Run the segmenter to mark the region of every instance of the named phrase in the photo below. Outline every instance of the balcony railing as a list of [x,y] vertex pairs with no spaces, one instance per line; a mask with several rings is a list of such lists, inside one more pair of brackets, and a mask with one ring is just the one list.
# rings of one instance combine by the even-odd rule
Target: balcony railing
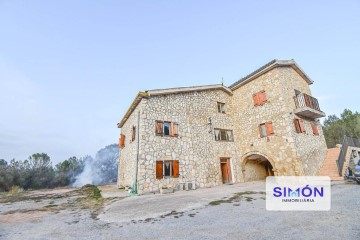
[[318,111],[321,111],[319,105],[318,100],[315,98],[304,93],[302,93],[295,96],[295,103],[297,108],[308,107],[309,107]]
[[304,93],[300,93],[294,97],[296,108],[295,114],[296,113],[300,115],[311,118],[319,118],[324,117],[326,116],[324,112],[322,112],[319,106],[318,100],[315,98],[311,96]]

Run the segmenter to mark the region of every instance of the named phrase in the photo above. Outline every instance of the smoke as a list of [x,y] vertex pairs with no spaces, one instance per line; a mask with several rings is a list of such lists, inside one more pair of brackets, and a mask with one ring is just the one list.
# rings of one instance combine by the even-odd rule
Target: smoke
[[87,156],[83,158],[84,166],[84,170],[74,178],[76,179],[72,186],[79,187],[87,184],[100,185],[116,182],[118,170],[119,149],[117,144],[108,145],[108,146],[98,151],[95,157]]

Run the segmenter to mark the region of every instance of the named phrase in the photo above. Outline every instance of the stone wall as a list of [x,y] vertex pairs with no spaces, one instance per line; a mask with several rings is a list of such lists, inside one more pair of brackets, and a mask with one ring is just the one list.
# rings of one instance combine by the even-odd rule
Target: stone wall
[[[233,125],[231,115],[227,114],[218,113],[217,106],[218,101],[228,104],[231,96],[227,93],[220,90],[214,91],[202,91],[151,97],[144,101],[144,107],[142,113],[142,121],[141,132],[143,132],[140,146],[139,179],[139,191],[157,191],[161,185],[174,186],[180,181],[188,181],[195,180],[198,187],[208,187],[218,185],[222,183],[220,168],[220,157],[225,157],[234,158],[239,155],[235,142],[218,142],[214,140],[214,131],[208,123],[210,117],[212,122],[212,128],[217,128],[232,129]],[[179,178],[169,178],[157,180],[155,176],[155,165],[157,160],[179,160]],[[155,124],[156,120],[175,122],[179,124],[179,137],[168,137],[156,136],[155,131]]]
[[257,163],[256,163],[252,161],[248,161],[245,166],[245,182],[252,181],[260,180],[264,180],[265,179],[267,175],[266,170],[264,165]]
[[[296,107],[294,101],[295,89],[307,94],[311,95],[310,89],[306,81],[291,67],[277,67],[260,76],[235,90],[230,94],[221,90],[207,90],[173,94],[152,96],[142,99],[140,103],[122,128],[122,133],[126,135],[126,146],[121,152],[119,167],[119,185],[130,185],[134,179],[136,156],[136,143],[129,143],[131,127],[136,124],[137,114],[140,110],[140,127],[138,177],[138,193],[156,191],[163,185],[175,187],[179,182],[195,180],[197,187],[209,187],[222,184],[222,176],[220,166],[220,158],[230,158],[233,183],[259,179],[263,179],[267,174],[263,166],[252,163],[248,158],[255,155],[268,161],[271,165],[275,175],[316,175],[321,166],[326,154],[326,144],[321,127],[318,123],[319,136],[314,136],[310,125],[314,120],[304,118],[306,133],[297,133],[294,124],[294,118],[299,118],[293,113]],[[156,160],[179,160],[179,178],[172,178],[156,179]],[[156,120],[175,122],[179,124],[179,137],[171,137],[155,136],[155,124]],[[233,130],[234,142],[215,141],[214,134],[214,128]],[[259,123],[272,122],[274,135],[261,138],[259,132]],[[261,106],[254,106],[253,94],[264,90],[268,101]],[[225,103],[226,113],[218,113],[217,102]],[[208,125],[210,118],[212,124]]]
[[[138,118],[138,114],[141,110],[143,106],[143,101],[136,107],[134,111],[121,129],[121,134],[125,134],[125,147],[120,150],[120,154],[118,172],[118,181],[117,183],[118,187],[132,186],[133,181],[135,180],[137,149],[136,144],[137,146],[137,138],[131,143],[131,131],[133,126],[136,126],[136,131],[138,131],[137,122]],[[140,133],[145,134],[145,132],[140,131]]]
[[[326,145],[322,130],[320,125],[318,125],[320,136],[313,136],[309,120],[305,120],[305,126],[308,134],[297,134],[294,124],[295,114],[292,112],[296,109],[294,99],[295,93],[294,88],[304,93],[311,94],[310,89],[306,81],[296,72],[290,67],[281,67],[272,70],[235,90],[232,99],[232,103],[234,114],[234,122],[238,123],[235,129],[238,138],[240,150],[242,154],[257,153],[262,153],[272,164],[276,175],[315,175],[320,167],[325,157],[326,151]],[[269,137],[261,138],[259,132],[259,123],[272,122],[274,130],[274,135]],[[253,94],[263,90],[265,90],[268,102],[261,106],[254,106],[253,98]],[[236,165],[240,165],[247,159],[243,157]]]

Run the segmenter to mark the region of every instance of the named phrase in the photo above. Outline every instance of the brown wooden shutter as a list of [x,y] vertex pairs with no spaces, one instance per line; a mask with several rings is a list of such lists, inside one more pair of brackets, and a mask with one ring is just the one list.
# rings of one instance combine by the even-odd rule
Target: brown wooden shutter
[[273,135],[274,134],[273,125],[272,127],[272,122],[267,122],[266,124],[266,128],[267,136]]
[[312,123],[311,125],[312,129],[314,135],[319,136],[318,126],[316,124]]
[[261,91],[258,95],[259,95],[259,99],[260,103],[259,104],[261,105],[267,102],[267,100],[266,96],[265,91]]
[[172,125],[172,135],[174,136],[178,136],[178,123],[172,123],[173,127]]
[[174,136],[174,124],[172,121],[170,124],[170,136]]
[[136,133],[136,128],[134,125],[131,130],[131,141],[132,143],[135,139]]
[[156,121],[155,128],[156,135],[162,135],[163,133],[163,122],[159,121]]
[[156,161],[156,179],[163,179],[163,161]]
[[261,138],[264,137],[262,134],[261,124],[260,123],[258,127],[259,129],[259,133]]
[[125,147],[125,135],[121,134],[120,137],[120,144],[119,145],[121,149]]
[[130,144],[133,140],[133,126],[131,129],[131,130],[130,136],[131,134]]
[[254,105],[254,106],[258,106],[259,104],[259,94],[257,93],[253,95]]
[[179,176],[179,162],[178,160],[174,160],[173,163],[173,176],[174,178],[178,178]]
[[295,127],[297,133],[301,133],[300,122],[300,120],[298,119],[294,119],[294,123]]
[[302,133],[306,132],[305,128],[304,123],[300,118],[299,120],[300,132]]

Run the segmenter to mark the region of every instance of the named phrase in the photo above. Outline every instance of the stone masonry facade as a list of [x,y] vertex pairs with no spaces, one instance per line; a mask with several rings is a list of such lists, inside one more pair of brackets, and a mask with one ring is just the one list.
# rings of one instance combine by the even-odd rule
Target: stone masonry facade
[[[177,188],[181,182],[194,181],[197,187],[210,187],[222,184],[226,181],[230,183],[237,183],[262,179],[269,175],[286,176],[317,175],[326,154],[326,145],[321,126],[317,119],[326,115],[316,106],[317,101],[312,98],[309,85],[313,83],[293,60],[274,60],[229,87],[219,85],[155,90],[139,93],[118,126],[121,130],[121,152],[119,162],[118,187],[132,186],[136,179],[137,193],[156,192],[163,186]],[[167,176],[164,169],[164,177],[159,178],[157,166],[159,161],[168,162],[178,160],[178,168],[177,176]],[[156,134],[157,121],[176,123],[178,127],[176,136],[160,136]],[[254,104],[254,94],[262,92],[266,95],[266,101],[259,105]],[[306,95],[303,105],[296,104],[297,99],[301,99],[302,94]],[[217,140],[215,135],[223,134],[221,140],[229,134],[225,141]],[[295,121],[301,121],[301,132],[296,125]],[[220,102],[225,111],[218,111]],[[227,159],[227,165],[222,165],[222,159]],[[266,135],[262,131],[266,122]],[[223,175],[228,173],[227,180]]]

